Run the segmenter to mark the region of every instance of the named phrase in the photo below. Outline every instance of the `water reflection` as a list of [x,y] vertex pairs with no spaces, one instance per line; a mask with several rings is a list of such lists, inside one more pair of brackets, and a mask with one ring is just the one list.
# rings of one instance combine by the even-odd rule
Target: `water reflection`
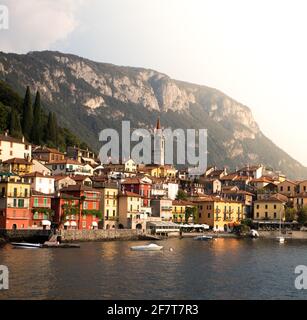
[[[305,242],[293,241],[281,246],[274,241],[258,240],[217,239],[216,241],[195,241],[191,239],[170,239],[158,243],[164,245],[164,250],[160,252],[139,252],[130,250],[131,245],[146,244],[150,242],[110,242],[82,243],[81,249],[39,249],[35,250],[21,249],[13,249],[8,245],[0,249],[0,263],[8,266],[10,270],[10,291],[0,291],[0,299],[30,299],[184,299],[240,299],[307,298],[307,293],[294,289],[294,269],[297,264],[307,264],[307,246]],[[168,250],[173,247],[173,251]]]

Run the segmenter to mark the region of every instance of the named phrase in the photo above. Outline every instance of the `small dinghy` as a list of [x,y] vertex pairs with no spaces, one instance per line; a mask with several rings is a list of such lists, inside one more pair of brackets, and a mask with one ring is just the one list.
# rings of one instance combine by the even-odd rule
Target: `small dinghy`
[[196,240],[201,240],[206,241],[207,240],[211,240],[214,238],[212,236],[202,235],[198,236],[197,236],[193,239]]
[[32,248],[30,249],[41,248],[42,246],[42,244],[34,243],[24,243],[26,242],[20,243],[13,242],[10,244],[17,248]]
[[164,246],[160,246],[156,244],[152,244],[140,246],[132,246],[130,249],[134,251],[158,251],[162,249],[163,247]]

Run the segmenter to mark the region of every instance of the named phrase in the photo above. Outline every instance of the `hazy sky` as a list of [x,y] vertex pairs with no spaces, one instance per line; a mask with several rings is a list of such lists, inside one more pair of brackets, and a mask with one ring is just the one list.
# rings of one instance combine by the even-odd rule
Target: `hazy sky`
[[167,74],[173,78],[210,86],[219,89],[240,102],[250,107],[256,120],[265,134],[296,159],[307,165],[307,135],[305,131],[307,120],[307,45],[306,35],[307,27],[307,1],[299,0],[153,0],[0,0],[0,4],[7,4],[10,12],[10,30],[0,30],[0,50],[23,53],[33,50],[53,49],[76,54],[99,61],[117,64],[152,68]]

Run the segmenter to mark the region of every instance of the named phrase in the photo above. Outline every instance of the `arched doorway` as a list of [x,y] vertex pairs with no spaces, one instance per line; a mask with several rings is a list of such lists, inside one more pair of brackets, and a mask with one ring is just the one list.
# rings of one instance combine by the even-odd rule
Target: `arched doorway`
[[106,226],[107,231],[109,228],[110,230],[110,225],[108,223]]
[[119,224],[118,228],[120,229],[124,229],[124,228],[123,224]]
[[12,229],[15,230],[17,229],[17,225],[15,224],[13,224]]
[[142,224],[138,223],[136,226],[136,229],[141,230],[142,228]]

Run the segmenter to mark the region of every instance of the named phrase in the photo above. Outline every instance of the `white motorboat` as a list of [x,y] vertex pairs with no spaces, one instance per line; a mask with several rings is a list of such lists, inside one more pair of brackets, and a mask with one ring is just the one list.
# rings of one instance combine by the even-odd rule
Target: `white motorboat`
[[206,240],[204,241],[208,240],[212,240],[214,238],[212,236],[204,235],[199,235],[201,236],[197,236],[193,239],[196,240]]
[[285,238],[281,236],[277,237],[276,240],[280,243],[284,243],[285,242]]
[[14,247],[19,248],[41,248],[42,246],[42,244],[34,243],[24,243],[26,242],[20,243],[13,242],[11,243]]
[[253,238],[258,238],[259,236],[259,234],[257,230],[251,229],[250,232],[250,236]]
[[133,246],[132,245],[131,250],[136,251],[158,251],[162,249],[164,247],[153,243],[152,243],[148,245],[138,246]]

